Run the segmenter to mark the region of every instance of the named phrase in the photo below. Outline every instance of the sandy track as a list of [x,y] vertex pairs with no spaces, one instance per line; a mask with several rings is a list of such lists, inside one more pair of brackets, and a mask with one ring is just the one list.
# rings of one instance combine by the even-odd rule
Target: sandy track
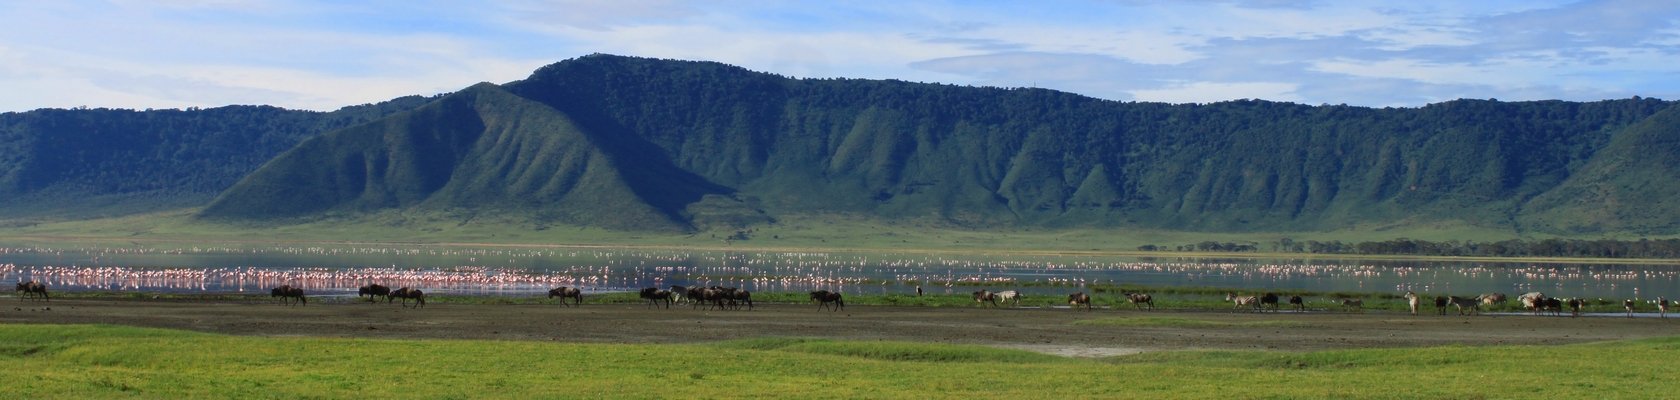
[[[678,306],[668,310],[632,305],[587,305],[581,306],[432,304],[423,309],[404,309],[396,305],[343,302],[291,307],[262,302],[175,300],[86,299],[43,301],[0,300],[0,323],[109,324],[180,329],[238,335],[527,340],[605,343],[685,343],[768,336],[959,343],[1018,348],[1063,355],[1096,356],[1172,349],[1263,349],[1296,351],[1345,348],[1517,344],[1563,344],[1680,334],[1680,319],[1602,317],[1462,316],[1413,316],[1395,313],[1236,313],[1216,311],[1168,311],[1142,312],[1127,310],[1007,309],[853,306],[842,312],[818,311],[810,305],[762,305],[752,311],[707,311]],[[1074,325],[1082,319],[1159,316],[1223,322],[1288,321],[1289,327],[1129,327]]]

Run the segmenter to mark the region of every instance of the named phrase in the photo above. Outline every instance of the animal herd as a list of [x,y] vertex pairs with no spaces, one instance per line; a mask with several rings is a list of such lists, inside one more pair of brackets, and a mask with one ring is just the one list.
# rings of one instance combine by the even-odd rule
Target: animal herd
[[[651,287],[641,289],[638,295],[648,306],[669,308],[673,304],[688,304],[693,308],[704,306],[708,309],[728,310],[753,309],[752,292],[732,287],[688,287],[673,284],[668,290]],[[1548,296],[1540,292],[1529,292],[1515,297],[1523,309],[1534,315],[1560,316],[1566,310],[1573,316],[1578,316],[1592,302],[1582,298],[1561,298]],[[1447,315],[1449,308],[1455,309],[1458,315],[1479,315],[1483,307],[1497,306],[1508,301],[1508,296],[1502,293],[1486,293],[1474,297],[1438,296],[1432,299],[1438,315]],[[388,304],[401,298],[401,306],[419,308],[426,305],[426,294],[420,289],[404,287],[394,290],[384,285],[370,284],[358,288],[358,297],[367,297],[370,303],[383,296]],[[1240,295],[1231,291],[1223,300],[1231,302],[1237,310],[1278,311],[1281,296],[1269,292],[1258,295]],[[981,306],[999,307],[1000,301],[1019,308],[1023,295],[1017,290],[993,291],[983,289],[972,292],[972,299]],[[810,301],[817,304],[819,310],[839,311],[845,308],[843,293],[825,290],[809,291]],[[271,296],[284,305],[308,305],[303,287],[283,285],[271,289]],[[50,299],[46,285],[35,281],[25,281],[15,284],[19,299],[46,301]],[[581,288],[561,286],[548,291],[549,299],[558,298],[561,305],[580,306],[583,300]],[[1154,296],[1145,293],[1124,292],[1120,295],[1137,310],[1155,310]],[[1067,296],[1067,303],[1074,309],[1093,310],[1093,297],[1083,292],[1075,292]],[[1411,290],[1403,295],[1409,314],[1418,315],[1426,299]],[[1334,298],[1334,302],[1349,311],[1363,311],[1364,300],[1359,298]],[[1659,318],[1665,318],[1672,303],[1664,296],[1647,302],[1656,306]],[[1305,300],[1296,294],[1286,300],[1294,311],[1305,311]],[[1629,299],[1622,302],[1626,315],[1630,317],[1640,308],[1640,301]]]
[[744,306],[749,310],[753,309],[752,292],[739,288],[717,286],[707,287],[687,287],[672,285],[670,290],[674,292],[680,289],[684,292],[683,299],[688,301],[691,308],[698,307],[702,304],[707,304],[706,309],[737,310]]
[[[1525,311],[1533,315],[1542,315],[1561,316],[1566,309],[1572,317],[1578,317],[1591,302],[1587,299],[1577,297],[1565,298],[1552,297],[1540,292],[1529,292],[1518,296],[1517,300]],[[1508,295],[1501,293],[1486,293],[1474,297],[1438,296],[1433,301],[1439,315],[1446,315],[1449,307],[1455,309],[1459,315],[1479,315],[1483,306],[1491,307],[1508,301]],[[1423,299],[1414,292],[1409,291],[1403,296],[1408,302],[1409,313],[1417,315]],[[1665,318],[1671,303],[1665,296],[1649,301],[1657,306],[1659,318]],[[1628,317],[1632,317],[1638,308],[1639,301],[1632,299],[1625,299],[1622,303]]]

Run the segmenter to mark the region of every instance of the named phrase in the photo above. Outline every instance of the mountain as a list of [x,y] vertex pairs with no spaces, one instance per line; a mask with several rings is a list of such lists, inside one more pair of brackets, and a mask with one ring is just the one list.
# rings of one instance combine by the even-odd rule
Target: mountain
[[690,226],[682,211],[706,194],[725,194],[726,190],[654,157],[658,150],[623,138],[604,137],[579,129],[569,116],[486,83],[444,97],[430,104],[374,122],[312,138],[281,155],[222,194],[200,213],[210,219],[302,218],[327,213],[351,214],[391,209],[474,209],[481,213],[514,213],[533,216],[534,222],[603,226],[618,229],[681,229]]
[[0,114],[0,200],[0,217],[52,217],[87,218],[200,206],[273,157],[312,135],[384,117],[392,112],[425,104],[431,99],[413,96],[375,104],[348,107],[329,113],[289,110],[265,106],[234,106],[189,110],[50,109]]
[[1640,98],[1591,102],[1458,100],[1414,108],[1315,106],[1254,100],[1182,105],[1110,101],[1042,89],[1006,89],[858,79],[794,79],[717,63],[592,55],[544,66],[525,79],[500,85],[481,84],[324,134],[299,136],[297,144],[234,183],[201,186],[226,188],[198,214],[206,220],[287,223],[327,218],[353,220],[386,213],[505,217],[522,226],[580,225],[629,230],[687,230],[766,223],[783,216],[825,214],[897,222],[926,222],[968,227],[1129,228],[1235,232],[1364,229],[1440,223],[1463,224],[1519,234],[1680,234],[1674,197],[1679,112],[1671,102]]
[[1680,142],[1680,108],[1671,107],[1641,121],[1618,134],[1564,182],[1529,202],[1520,217],[1524,225],[1551,232],[1580,233],[1628,232],[1642,234],[1672,234],[1680,229],[1680,186]]

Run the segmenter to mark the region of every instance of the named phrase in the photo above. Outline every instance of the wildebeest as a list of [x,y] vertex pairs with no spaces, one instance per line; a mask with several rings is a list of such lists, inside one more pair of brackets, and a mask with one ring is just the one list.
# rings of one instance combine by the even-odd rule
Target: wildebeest
[[1438,311],[1438,315],[1446,315],[1447,309],[1450,303],[1448,297],[1444,296],[1437,296],[1434,300],[1435,305]]
[[46,285],[35,281],[28,281],[24,282],[20,282],[16,285],[16,289],[19,293],[19,299],[33,298],[37,298],[44,301],[50,298]]
[[1022,296],[1020,292],[1013,290],[1007,290],[994,293],[998,301],[1011,302],[1013,307],[1018,307]]
[[551,298],[560,297],[560,305],[564,306],[567,305],[567,299],[570,298],[575,300],[575,305],[581,305],[581,290],[577,288],[566,287],[562,286],[548,291],[548,298],[553,299]]
[[1357,311],[1362,311],[1363,300],[1359,298],[1342,298],[1338,299],[1340,303],[1344,309],[1353,309]]
[[835,312],[844,308],[843,294],[836,292],[830,292],[826,290],[818,290],[810,292],[810,297],[812,301],[819,303],[819,309],[829,308],[830,303],[835,304],[832,308]]
[[1407,291],[1403,296],[1407,301],[1409,312],[1414,316],[1418,315],[1418,311],[1421,304],[1421,299],[1418,295],[1411,291]]
[[1480,311],[1479,306],[1480,308],[1481,301],[1474,298],[1463,298],[1455,296],[1449,296],[1448,299],[1450,303],[1458,309],[1460,315],[1466,315],[1466,309],[1470,310],[1470,315],[1478,315]]
[[300,287],[293,287],[289,285],[283,285],[271,289],[271,297],[279,297],[281,304],[288,304],[290,299],[296,299],[299,305],[307,305],[307,300],[304,294],[304,290]]
[[1259,298],[1260,306],[1269,306],[1273,311],[1277,311],[1279,308],[1279,296],[1274,293],[1268,292]]
[[402,305],[406,307],[409,300],[411,299],[415,300],[414,308],[418,308],[423,306],[426,304],[425,293],[421,290],[407,287],[403,287],[390,293],[391,297],[402,299]]
[[1123,294],[1127,299],[1127,301],[1134,305],[1135,309],[1143,310],[1143,305],[1147,305],[1149,310],[1153,310],[1155,306],[1151,295],[1142,293],[1128,292]]
[[1582,308],[1583,308],[1586,303],[1586,300],[1579,298],[1571,298],[1566,301],[1570,309],[1573,317],[1578,317]]
[[1234,293],[1228,293],[1225,301],[1232,301],[1234,304],[1234,308],[1239,309],[1246,307],[1256,310],[1260,310],[1260,298],[1256,296],[1238,296]]
[[650,307],[657,307],[660,301],[664,302],[665,308],[669,308],[671,304],[672,291],[658,289],[657,287],[648,287],[640,290],[639,297],[647,301]]
[[743,304],[750,310],[755,308],[749,291],[731,287],[712,286],[704,288],[691,288],[688,294],[696,307],[701,303],[708,303],[708,309],[715,308],[721,310],[741,308]]
[[1666,314],[1669,307],[1669,300],[1666,299],[1666,297],[1659,297],[1656,301],[1659,311],[1659,318],[1666,318]]
[[1541,300],[1541,307],[1544,311],[1554,316],[1560,316],[1563,306],[1562,300],[1554,297],[1549,297]]
[[995,294],[983,289],[978,291],[973,292],[973,299],[983,307],[989,302],[993,307],[997,307],[996,296]]
[[730,309],[739,309],[743,303],[749,311],[755,308],[749,291],[742,289],[729,287],[727,288],[717,288],[722,295],[722,300],[726,300]]
[[1624,302],[1624,307],[1626,311],[1626,317],[1632,317],[1636,306],[1636,301],[1632,299],[1625,299]]
[[1304,300],[1301,296],[1297,295],[1293,295],[1287,300],[1289,304],[1291,304],[1293,309],[1298,312],[1305,312]]
[[709,289],[702,287],[689,287],[684,295],[691,306],[691,309],[698,308],[701,304],[711,300],[708,296]]
[[1090,296],[1082,292],[1076,292],[1068,296],[1068,302],[1072,308],[1076,309],[1082,306],[1088,311],[1092,309],[1091,300]]
[[367,296],[370,302],[375,302],[378,296],[383,296],[387,298],[387,303],[391,302],[391,298],[390,294],[391,290],[389,287],[377,284],[370,284],[365,286],[361,286],[358,290],[358,297]]

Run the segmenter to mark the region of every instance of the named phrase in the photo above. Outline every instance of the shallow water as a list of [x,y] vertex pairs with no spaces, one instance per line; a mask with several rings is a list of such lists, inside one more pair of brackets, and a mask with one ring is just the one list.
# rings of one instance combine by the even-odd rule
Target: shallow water
[[231,246],[154,249],[106,247],[0,247],[0,282],[41,280],[56,290],[99,290],[159,292],[262,292],[281,283],[302,286],[317,294],[353,293],[356,287],[370,283],[417,287],[440,293],[531,295],[558,286],[580,287],[592,292],[625,291],[648,286],[735,286],[756,291],[840,290],[849,293],[913,293],[917,285],[930,293],[966,293],[983,287],[994,290],[1015,289],[1031,294],[1062,294],[1089,283],[1158,287],[1219,287],[1246,291],[1293,290],[1356,292],[1418,292],[1459,294],[1544,292],[1550,295],[1607,298],[1650,298],[1680,295],[1680,267],[1655,265],[1339,260],[1100,257],[1086,256],[978,256],[843,252],[744,252],[571,248],[482,248],[419,246],[339,247]]

